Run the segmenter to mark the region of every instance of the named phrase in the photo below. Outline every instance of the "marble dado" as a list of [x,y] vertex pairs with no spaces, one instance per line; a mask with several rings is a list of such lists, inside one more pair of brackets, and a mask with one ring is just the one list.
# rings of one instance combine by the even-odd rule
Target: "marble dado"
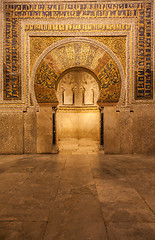
[[[104,117],[104,151],[109,154],[113,153],[155,153],[155,143],[154,139],[155,127],[155,113],[153,104],[148,106],[142,105],[140,106],[133,106],[132,111],[115,107],[105,107],[103,111]],[[0,131],[0,154],[6,154],[39,153],[52,153],[53,149],[52,140],[53,134],[52,136],[53,114],[55,112],[52,107],[44,106],[40,106],[40,110],[38,113],[34,107],[27,109],[27,112],[8,111],[7,108],[0,112],[0,122],[1,126]],[[68,129],[71,123],[71,129],[68,133],[78,136],[78,126],[73,124],[76,123],[80,120],[80,128],[85,135],[81,136],[86,139],[87,133],[91,133],[89,136],[98,136],[99,139],[100,110],[96,107],[90,108],[81,108],[77,110],[76,108],[70,109],[72,108],[60,108],[56,111],[57,131],[57,138],[64,136],[66,125]],[[62,114],[65,115],[64,122],[62,122]],[[87,123],[92,119],[92,125]],[[82,127],[85,127],[87,131]],[[63,131],[59,131],[63,128]],[[95,128],[97,132],[94,132]],[[93,134],[91,132],[93,129]]]

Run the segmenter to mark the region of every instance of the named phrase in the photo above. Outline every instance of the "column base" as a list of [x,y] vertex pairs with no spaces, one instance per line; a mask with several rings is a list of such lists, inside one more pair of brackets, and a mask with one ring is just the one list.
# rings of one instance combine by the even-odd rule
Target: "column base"
[[104,151],[104,147],[105,146],[101,145],[99,146],[99,150]]
[[52,149],[51,153],[54,154],[58,154],[59,152],[59,147],[57,145],[53,145],[52,148]]

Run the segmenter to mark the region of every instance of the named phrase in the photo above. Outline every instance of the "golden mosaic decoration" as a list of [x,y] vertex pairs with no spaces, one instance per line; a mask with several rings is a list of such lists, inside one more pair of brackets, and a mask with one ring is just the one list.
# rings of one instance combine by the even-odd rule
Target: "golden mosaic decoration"
[[112,36],[114,37],[106,36],[108,37],[105,36],[101,37],[90,37],[88,38],[93,39],[99,41],[99,42],[104,44],[105,45],[110,49],[113,51],[120,61],[123,67],[125,75],[126,75],[126,37],[124,36]]
[[[43,59],[39,65],[37,71],[35,78],[35,92],[38,103],[56,103],[57,101],[55,90],[57,80],[62,73],[68,69],[76,67],[81,67],[90,70],[98,79],[100,85],[101,91],[99,103],[104,103],[111,102],[115,103],[119,101],[121,85],[121,79],[119,71],[117,65],[113,59],[106,51],[92,43],[85,42],[81,42],[77,40],[76,42],[65,43],[57,47],[49,52]],[[91,54],[94,52],[96,54]]]
[[[21,60],[20,43],[21,39],[20,30],[20,22],[25,19],[27,20],[31,20],[31,24],[25,24],[24,35],[25,37],[27,33],[35,33],[44,32],[48,33],[52,32],[52,34],[62,32],[65,37],[67,32],[72,33],[90,33],[95,35],[95,33],[109,33],[109,37],[111,32],[125,33],[133,30],[133,38],[136,39],[137,45],[135,51],[136,62],[135,66],[135,98],[141,100],[153,99],[153,74],[152,70],[153,44],[152,38],[153,18],[153,0],[149,0],[147,1],[136,1],[130,2],[126,1],[106,2],[104,1],[99,3],[95,2],[79,3],[81,2],[67,3],[54,3],[37,2],[33,3],[27,1],[23,4],[14,1],[4,2],[4,15],[7,16],[4,20],[5,29],[4,52],[4,65],[7,67],[4,75],[4,91],[3,98],[6,100],[22,100],[22,88],[23,80],[21,77]],[[121,61],[125,70],[125,61],[121,46],[122,46],[122,40],[116,42],[106,43],[111,45],[109,48],[113,50]],[[43,47],[39,40],[38,45],[38,49],[36,46],[36,54],[33,50],[32,52],[38,56]],[[98,24],[98,23],[91,24],[91,19],[95,20],[98,19],[103,20],[103,23]],[[132,24],[126,23],[127,18],[129,22],[136,21],[136,26],[132,28]],[[88,23],[81,23],[81,19],[86,19]],[[31,55],[31,64],[36,61]],[[69,19],[66,24],[63,23],[63,19]],[[73,23],[72,19],[77,19],[77,23]],[[48,20],[52,22],[49,25],[47,21]],[[109,24],[110,20],[113,24]],[[42,45],[46,45],[44,41]],[[55,38],[54,42],[57,41]]]
[[[125,36],[121,36],[105,37],[107,36],[99,37],[95,37],[97,36],[88,38],[93,39],[105,45],[114,52],[120,61],[123,67],[125,73],[126,75],[126,38]],[[33,67],[37,59],[42,53],[43,51],[54,43],[58,42],[58,41],[69,37],[59,37],[55,36],[53,37],[49,36],[51,37],[30,37],[30,72],[32,72]],[[67,51],[71,51],[71,49],[67,49]],[[73,53],[72,56],[74,55]]]

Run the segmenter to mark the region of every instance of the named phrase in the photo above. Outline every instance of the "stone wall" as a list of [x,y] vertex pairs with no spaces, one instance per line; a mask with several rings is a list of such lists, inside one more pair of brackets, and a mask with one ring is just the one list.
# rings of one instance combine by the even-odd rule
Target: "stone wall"
[[35,153],[52,153],[52,108],[48,108],[44,107],[42,110],[42,107],[38,113],[35,107],[31,107],[26,110],[22,111],[10,109],[6,109],[0,112],[0,154],[21,154],[26,153],[24,154]]
[[13,111],[12,108],[9,112],[8,110],[6,111],[0,112],[0,154],[22,154],[23,152],[23,113],[21,112],[11,112]]
[[119,120],[119,113],[117,112],[115,107],[105,107],[104,112],[104,145],[105,153],[119,153],[120,151],[120,137]]
[[139,106],[137,110],[135,107],[135,111],[133,121],[133,152],[136,153],[147,153],[152,154],[150,153],[155,153],[155,109],[152,105],[152,107],[147,106],[145,107],[141,107]]
[[51,153],[52,151],[52,107],[40,107],[40,111],[37,114],[37,153]]
[[33,107],[29,108],[28,108],[26,112],[23,113],[24,123],[24,153],[36,153],[37,151],[36,146],[37,148],[37,113],[35,108]]
[[[104,107],[104,149],[106,154],[124,154],[128,153],[155,154],[155,113],[153,105],[145,105],[139,106],[128,108]],[[0,112],[0,154],[12,154],[35,153],[52,153],[53,149],[52,142],[52,107],[41,107],[39,112],[34,108],[27,109],[27,111],[14,111],[10,109],[6,111],[4,110]],[[78,131],[82,132],[80,138],[94,138],[94,140],[99,140],[99,113],[79,113],[81,125],[79,128],[75,126],[75,133],[71,126],[71,122],[77,126],[77,119],[79,120],[79,116],[74,113],[74,119],[76,122],[72,122],[73,116],[68,117],[67,113],[62,117],[60,111],[57,116],[57,122],[59,125],[57,128],[59,137],[64,137],[62,136],[70,137],[61,130],[63,123],[72,131],[67,133],[79,135]],[[87,125],[89,118],[91,124]],[[66,124],[69,119],[68,125]]]
[[105,107],[104,112],[104,129],[105,133],[104,137],[105,147],[105,153],[136,153],[151,154],[155,153],[155,115],[154,106],[137,106],[130,109],[117,109],[113,107]]

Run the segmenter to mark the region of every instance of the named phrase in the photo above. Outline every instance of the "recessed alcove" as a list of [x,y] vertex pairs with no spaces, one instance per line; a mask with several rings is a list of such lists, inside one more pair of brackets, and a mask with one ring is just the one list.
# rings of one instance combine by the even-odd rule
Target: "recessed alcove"
[[63,75],[60,80],[57,87],[57,97],[59,102],[59,106],[65,106],[67,105],[76,107],[83,106],[88,106],[92,105],[93,106],[97,106],[97,101],[99,97],[99,86],[94,76],[84,69],[80,68],[69,71],[64,75]]
[[97,105],[97,101],[99,97],[100,92],[98,83],[94,76],[87,70],[83,68],[78,68],[74,69],[71,69],[65,73],[61,76],[58,82],[57,89],[57,97],[59,102],[58,109],[56,113],[57,125],[57,135],[58,145],[60,146],[74,148],[85,145],[90,146],[95,145],[99,145],[100,133],[100,113],[99,108]]

